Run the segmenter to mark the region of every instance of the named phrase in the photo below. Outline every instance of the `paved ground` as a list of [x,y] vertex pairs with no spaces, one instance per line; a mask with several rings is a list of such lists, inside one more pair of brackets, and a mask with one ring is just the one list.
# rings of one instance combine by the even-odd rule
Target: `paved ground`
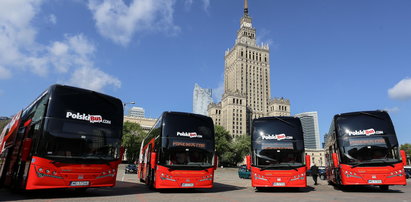
[[[384,201],[411,201],[411,185],[405,186],[392,186],[388,192],[382,192],[377,188],[369,186],[348,188],[344,190],[340,190],[328,185],[326,181],[320,181],[320,185],[314,187],[310,177],[309,183],[309,187],[302,189],[272,189],[256,192],[250,185],[250,180],[242,179],[238,178],[237,169],[228,168],[218,169],[215,175],[215,187],[212,189],[176,190],[170,190],[159,192],[150,190],[143,184],[139,183],[135,174],[125,174],[122,171],[117,177],[118,181],[116,187],[110,188],[89,189],[84,193],[78,193],[71,190],[49,190],[33,191],[17,194],[12,193],[6,189],[0,189],[0,201],[18,201],[22,200],[29,201],[128,201],[180,201],[229,201],[233,202],[238,201],[307,201]],[[120,169],[124,170],[124,164]],[[407,180],[410,185],[411,180]]]

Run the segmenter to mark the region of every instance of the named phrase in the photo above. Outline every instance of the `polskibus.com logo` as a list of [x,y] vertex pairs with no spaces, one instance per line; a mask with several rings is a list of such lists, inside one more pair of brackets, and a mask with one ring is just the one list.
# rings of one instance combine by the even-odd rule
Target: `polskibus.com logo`
[[109,120],[103,119],[101,115],[93,115],[82,113],[76,112],[78,113],[66,112],[66,118],[72,118],[72,119],[88,121],[91,123],[98,123],[111,124],[111,120]]

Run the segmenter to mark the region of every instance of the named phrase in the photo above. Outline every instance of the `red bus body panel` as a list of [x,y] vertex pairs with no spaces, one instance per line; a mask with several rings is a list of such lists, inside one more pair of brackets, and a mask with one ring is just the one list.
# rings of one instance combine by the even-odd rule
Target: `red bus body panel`
[[343,185],[406,185],[406,178],[403,165],[402,163],[397,163],[399,164],[394,164],[394,167],[389,166],[379,167],[358,167],[352,168],[352,166],[343,164],[340,165],[341,183]]
[[[115,186],[116,181],[117,169],[119,161],[108,163],[111,165],[103,164],[79,164],[57,163],[53,164],[51,160],[33,156],[28,173],[26,188],[28,190],[39,189],[62,188],[75,188],[98,187],[111,187]],[[76,186],[71,185],[72,182],[88,182],[88,185]]]
[[[22,112],[23,111],[19,111],[12,119],[9,124],[5,126],[0,136],[0,154],[4,152],[5,148],[10,146],[14,144],[14,140],[10,138],[13,137],[16,135],[18,126],[20,125],[20,120]],[[6,131],[8,129],[10,130],[8,130],[6,134]]]
[[213,186],[214,172],[214,168],[211,168],[203,170],[172,170],[168,168],[163,166],[157,165],[155,172],[154,187],[158,189],[171,188],[212,188]]
[[307,170],[305,166],[303,167],[297,168],[297,170],[292,169],[290,170],[265,170],[261,171],[261,169],[256,167],[251,166],[251,181],[253,187],[307,187],[307,183],[306,172]]

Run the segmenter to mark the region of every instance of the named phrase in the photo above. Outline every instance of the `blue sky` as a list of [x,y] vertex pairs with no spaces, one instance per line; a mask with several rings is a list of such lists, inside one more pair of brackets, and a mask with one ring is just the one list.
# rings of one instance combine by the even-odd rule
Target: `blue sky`
[[[204,87],[213,89],[217,100],[223,87],[224,51],[233,46],[243,9],[243,0],[109,0],[69,1],[47,0],[6,0],[0,2],[0,107],[0,116],[9,116],[26,106],[51,84],[62,83],[92,89],[115,96],[126,102],[135,101],[137,106],[145,108],[147,117],[158,117],[162,111],[170,110],[191,112],[192,108],[192,93],[195,82]],[[271,70],[271,93],[273,97],[285,97],[290,99],[292,114],[310,111],[318,111],[321,136],[327,132],[333,114],[363,110],[385,109],[389,111],[401,143],[411,142],[411,11],[411,1],[403,0],[389,1],[381,0],[347,1],[301,0],[249,0],[249,11],[256,29],[258,41],[270,44]]]

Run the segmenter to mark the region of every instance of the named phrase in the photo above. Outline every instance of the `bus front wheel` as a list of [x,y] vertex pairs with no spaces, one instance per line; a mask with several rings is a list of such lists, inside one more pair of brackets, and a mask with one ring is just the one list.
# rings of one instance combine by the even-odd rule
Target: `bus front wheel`
[[148,177],[148,181],[149,189],[154,190],[155,190],[155,185],[154,187],[155,181],[155,171],[151,169],[150,168],[150,172]]

